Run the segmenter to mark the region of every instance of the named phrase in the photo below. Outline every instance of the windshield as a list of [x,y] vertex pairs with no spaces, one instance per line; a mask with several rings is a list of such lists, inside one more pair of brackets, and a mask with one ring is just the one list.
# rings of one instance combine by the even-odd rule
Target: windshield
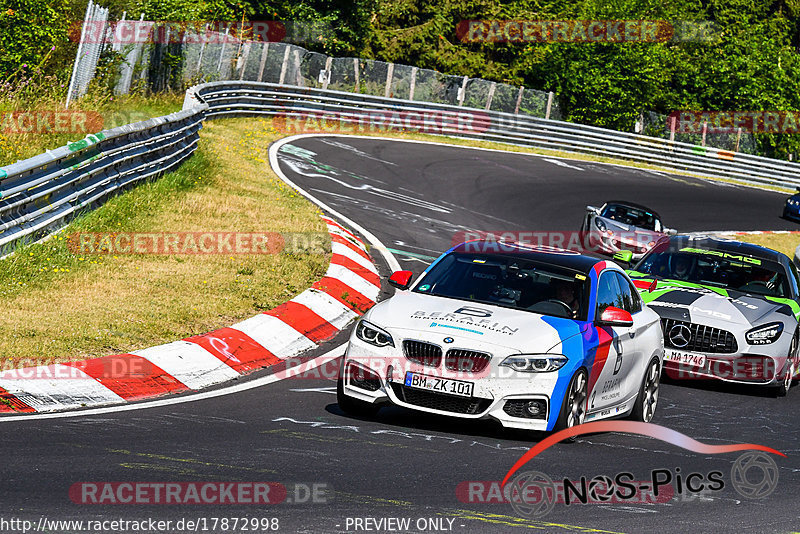
[[607,204],[600,214],[601,216],[624,224],[655,231],[661,231],[661,224],[659,219],[653,213],[643,209],[619,204]]
[[685,281],[699,284],[737,290],[753,294],[777,297],[788,297],[790,292],[783,268],[778,263],[716,250],[706,250],[687,247],[677,251],[661,252],[654,252],[645,257],[636,268],[638,272],[651,275],[658,278],[666,278]]
[[488,254],[473,254],[451,253],[436,264],[413,290],[414,292],[489,304],[553,316],[585,320],[588,295],[588,281],[585,275],[555,266],[517,257]]

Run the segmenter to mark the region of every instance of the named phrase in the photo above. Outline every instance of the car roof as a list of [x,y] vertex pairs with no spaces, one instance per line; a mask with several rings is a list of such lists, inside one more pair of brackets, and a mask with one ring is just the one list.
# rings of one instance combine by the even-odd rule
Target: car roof
[[586,274],[592,271],[595,265],[606,260],[596,258],[580,254],[572,251],[550,247],[542,248],[531,245],[520,244],[511,242],[502,242],[497,245],[498,250],[493,250],[495,243],[491,244],[492,248],[487,250],[475,250],[468,245],[476,242],[465,242],[452,248],[452,252],[463,254],[482,254],[513,258],[520,258],[564,268]]
[[641,204],[636,203],[622,200],[610,200],[605,202],[604,207],[611,205],[620,205],[640,209],[649,212],[659,219],[661,219],[660,215],[654,210]]
[[690,245],[702,249],[718,250],[770,261],[779,262],[788,260],[788,256],[780,252],[761,246],[750,243],[717,238],[709,236],[701,236],[679,235],[668,238],[670,247]]

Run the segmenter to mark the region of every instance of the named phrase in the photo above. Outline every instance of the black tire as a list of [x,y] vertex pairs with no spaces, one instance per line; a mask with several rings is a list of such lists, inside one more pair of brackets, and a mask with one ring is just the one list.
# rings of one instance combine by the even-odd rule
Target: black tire
[[653,358],[648,365],[632,410],[629,418],[636,421],[648,423],[652,421],[657,405],[659,391],[660,371],[661,371],[658,358]]
[[787,360],[783,372],[783,378],[778,385],[772,387],[772,392],[775,397],[785,397],[788,393],[792,383],[796,371],[797,359],[797,354],[798,334],[796,333],[792,340],[789,351],[787,355]]
[[337,381],[337,402],[341,410],[347,414],[364,417],[371,417],[377,414],[381,406],[379,405],[368,403],[352,397],[347,396],[344,392],[343,367],[343,363],[340,367],[339,377]]
[[[585,369],[579,369],[572,378],[570,382],[564,397],[558,419],[557,419],[554,431],[558,431],[574,427],[584,422],[586,411],[588,379]],[[563,440],[565,442],[571,443],[575,441],[575,437],[571,437]]]

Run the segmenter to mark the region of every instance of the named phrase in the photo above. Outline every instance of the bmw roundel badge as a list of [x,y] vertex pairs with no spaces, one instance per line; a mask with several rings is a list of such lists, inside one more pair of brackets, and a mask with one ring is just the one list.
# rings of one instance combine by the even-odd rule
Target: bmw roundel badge
[[455,340],[451,337],[447,337],[443,339],[444,343],[453,343],[454,341]]

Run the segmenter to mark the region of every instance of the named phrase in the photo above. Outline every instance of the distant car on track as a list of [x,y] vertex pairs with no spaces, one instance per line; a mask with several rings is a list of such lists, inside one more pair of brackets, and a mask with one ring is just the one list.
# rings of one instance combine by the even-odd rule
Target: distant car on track
[[626,201],[608,201],[601,207],[587,206],[583,225],[581,231],[590,249],[601,254],[612,255],[623,250],[632,251],[634,260],[638,260],[655,245],[658,240],[668,234],[677,234],[675,230],[664,227],[660,217],[656,212],[644,206]]
[[658,315],[644,305],[629,277],[615,263],[560,249],[527,247],[506,242],[501,251],[481,252],[472,241],[453,247],[434,262],[413,285],[411,271],[396,271],[388,281],[401,291],[369,310],[355,327],[341,365],[337,391],[339,406],[346,412],[364,415],[374,414],[382,405],[392,404],[419,411],[467,419],[495,419],[506,427],[545,431],[563,429],[588,421],[628,415],[640,421],[651,421],[656,408],[664,345]]
[[785,203],[783,212],[782,217],[785,219],[791,220],[796,222],[800,222],[800,188],[798,188],[798,192],[794,194],[787,199]]
[[757,245],[708,237],[674,236],[660,241],[629,273],[646,303],[661,316],[665,346],[665,368],[668,374],[680,378],[715,378],[732,382],[758,384],[771,387],[778,396],[786,395],[792,381],[800,372],[800,357],[798,353],[798,320],[800,316],[800,278],[790,259],[782,253]]

